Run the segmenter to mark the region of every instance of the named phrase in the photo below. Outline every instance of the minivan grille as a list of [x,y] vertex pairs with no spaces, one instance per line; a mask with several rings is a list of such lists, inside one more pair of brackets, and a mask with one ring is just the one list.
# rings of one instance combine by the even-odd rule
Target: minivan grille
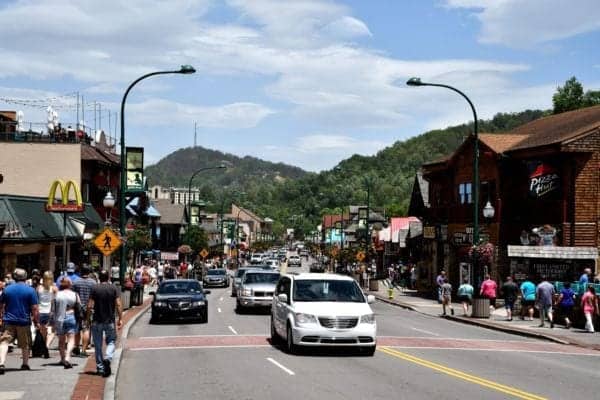
[[326,328],[335,329],[348,329],[353,328],[357,325],[358,321],[358,317],[319,317],[319,321],[321,325]]

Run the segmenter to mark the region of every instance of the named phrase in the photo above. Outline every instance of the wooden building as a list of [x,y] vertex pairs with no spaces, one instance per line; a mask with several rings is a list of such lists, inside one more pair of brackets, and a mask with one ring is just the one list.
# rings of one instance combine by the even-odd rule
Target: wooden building
[[[495,279],[500,280],[511,274],[520,280],[531,274],[534,278],[544,276],[554,280],[572,280],[579,276],[584,267],[595,269],[599,243],[600,190],[600,105],[542,118],[519,127],[507,133],[479,135],[480,163],[479,219],[480,237],[493,245],[493,254],[488,259],[475,262],[476,285],[485,272],[490,272]],[[452,283],[456,284],[465,276],[471,276],[473,237],[473,192],[472,187],[474,148],[474,136],[469,136],[453,154],[443,160],[423,165],[423,176],[428,184],[428,208],[422,208],[424,224],[420,266],[430,285],[437,273],[443,268],[448,272]],[[495,210],[494,216],[487,221],[481,213],[488,200]]]

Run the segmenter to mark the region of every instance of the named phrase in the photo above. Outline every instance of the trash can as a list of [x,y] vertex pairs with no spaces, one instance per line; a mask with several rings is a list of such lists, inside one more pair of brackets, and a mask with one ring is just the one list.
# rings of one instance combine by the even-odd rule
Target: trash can
[[379,283],[379,281],[375,279],[371,279],[369,282],[369,290],[372,291],[378,291]]
[[127,290],[123,290],[125,291],[121,291],[121,302],[123,310],[131,308],[130,307],[131,303],[131,291]]
[[472,306],[472,317],[477,318],[490,318],[490,306],[489,299],[485,298],[474,298]]

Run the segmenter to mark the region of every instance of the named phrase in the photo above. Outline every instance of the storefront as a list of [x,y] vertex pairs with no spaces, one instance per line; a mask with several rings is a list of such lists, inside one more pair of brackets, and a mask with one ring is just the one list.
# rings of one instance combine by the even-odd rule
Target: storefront
[[508,245],[508,255],[510,262],[510,274],[518,281],[522,281],[528,278],[538,281],[544,277],[550,281],[577,281],[585,268],[590,268],[595,275],[596,271],[596,262],[598,255],[598,249],[595,247],[569,247],[547,246],[512,246]]

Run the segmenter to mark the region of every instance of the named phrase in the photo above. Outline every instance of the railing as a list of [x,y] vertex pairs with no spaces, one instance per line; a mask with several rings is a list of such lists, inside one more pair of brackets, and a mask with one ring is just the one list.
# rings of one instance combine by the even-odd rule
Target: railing
[[82,143],[91,144],[93,139],[90,136],[83,134],[78,135],[76,131],[66,131],[64,130],[56,133],[46,134],[42,134],[38,132],[31,131],[27,132],[4,132],[0,133],[0,142],[29,142],[52,143],[71,143],[69,144]]

